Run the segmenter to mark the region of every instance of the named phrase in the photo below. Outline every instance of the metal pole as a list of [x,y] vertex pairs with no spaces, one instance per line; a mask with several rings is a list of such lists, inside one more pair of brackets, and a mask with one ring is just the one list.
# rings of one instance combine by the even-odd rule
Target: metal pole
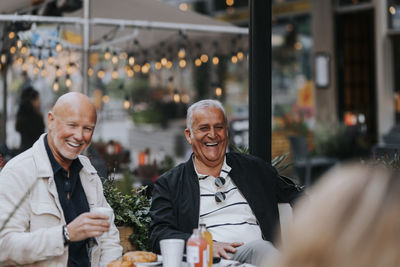
[[83,89],[83,93],[88,96],[89,82],[88,74],[89,60],[89,53],[90,31],[90,20],[89,22],[90,16],[90,0],[84,0],[83,12],[84,16],[83,31],[82,53],[82,67]]
[[1,72],[3,81],[3,112],[2,117],[3,115],[2,124],[2,141],[1,139],[2,144],[6,144],[7,136],[7,128],[6,130],[7,122],[7,76],[8,62],[4,64]]
[[257,156],[269,162],[271,161],[271,70],[271,0],[260,1],[258,0],[249,0],[249,10],[250,14],[249,27],[249,48],[250,53],[249,58],[249,148],[250,154]]

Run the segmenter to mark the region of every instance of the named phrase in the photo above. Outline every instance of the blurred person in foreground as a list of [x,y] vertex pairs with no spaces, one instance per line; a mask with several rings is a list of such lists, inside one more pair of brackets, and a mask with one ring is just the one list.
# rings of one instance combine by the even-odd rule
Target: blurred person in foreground
[[310,192],[310,202],[299,202],[292,224],[288,227],[286,236],[280,249],[281,254],[262,266],[279,267],[353,267],[357,266],[370,267],[400,267],[400,256],[399,252],[400,242],[400,172],[395,172],[375,166],[357,165],[348,165],[332,169]]
[[[109,207],[104,197],[100,178],[88,159],[79,154],[89,146],[95,127],[97,117],[95,108],[87,96],[79,93],[73,92],[61,96],[47,116],[49,132],[41,136],[32,147],[9,161],[0,173],[0,227],[5,224],[5,228],[0,232],[0,262],[19,265],[28,264],[35,266],[104,266],[113,260],[121,256],[122,249],[119,243],[119,234],[114,224],[110,225],[107,221],[108,216],[102,214],[90,212],[90,208],[100,206]],[[11,213],[28,191],[30,192],[11,218],[9,218]],[[105,232],[109,231],[106,237],[99,237]]]
[[187,111],[187,127],[185,131],[186,139],[192,147],[193,153],[186,163],[181,164],[156,179],[150,213],[152,218],[150,234],[153,251],[160,253],[159,241],[168,238],[177,238],[187,240],[200,223],[205,223],[213,238],[213,255],[225,258],[254,264],[258,264],[262,258],[276,252],[272,243],[273,233],[279,218],[277,202],[292,202],[301,194],[301,190],[293,184],[289,183],[281,178],[273,167],[261,159],[250,155],[226,152],[228,141],[228,124],[224,109],[220,102],[213,100],[202,100],[192,105]]
[[22,152],[31,147],[35,141],[39,138],[42,133],[44,133],[45,125],[43,119],[43,115],[40,110],[40,97],[38,91],[31,87],[28,87],[22,90],[20,98],[20,102],[16,117],[16,121],[15,128],[20,134],[21,140],[19,151]]

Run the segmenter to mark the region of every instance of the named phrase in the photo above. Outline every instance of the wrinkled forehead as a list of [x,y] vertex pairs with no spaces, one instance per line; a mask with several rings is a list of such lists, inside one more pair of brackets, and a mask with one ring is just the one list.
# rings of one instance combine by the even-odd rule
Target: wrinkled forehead
[[69,104],[65,104],[54,107],[53,111],[53,115],[58,119],[64,121],[76,122],[81,121],[79,122],[84,122],[93,126],[96,124],[97,118],[96,110],[90,106],[88,105],[79,105],[79,103],[71,103]]

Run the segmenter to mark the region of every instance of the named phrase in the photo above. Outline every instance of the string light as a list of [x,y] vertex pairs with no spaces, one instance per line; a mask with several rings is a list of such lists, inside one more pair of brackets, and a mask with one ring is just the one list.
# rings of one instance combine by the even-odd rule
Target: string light
[[30,63],[34,63],[35,59],[35,58],[31,53],[29,56],[29,61]]
[[22,57],[18,57],[17,59],[17,63],[20,64],[24,63],[23,62],[23,58]]
[[156,70],[160,70],[162,67],[162,63],[160,62],[156,62],[155,65]]
[[126,52],[121,52],[119,56],[120,59],[122,60],[126,60],[128,56]]
[[226,0],[226,5],[230,7],[234,5],[234,0]]
[[47,73],[47,70],[46,69],[42,69],[41,74],[42,77],[46,77]]
[[118,56],[116,52],[113,52],[113,55],[111,60],[113,64],[117,64],[118,62]]
[[15,32],[14,31],[10,31],[8,37],[10,38],[8,39],[13,39],[15,36]]
[[162,66],[166,66],[166,65],[168,61],[166,57],[163,57],[161,60],[161,62]]
[[217,56],[213,56],[212,61],[213,64],[215,65],[219,64],[219,58]]
[[104,55],[104,59],[107,60],[109,60],[111,58],[111,54],[109,50],[109,48],[106,48]]
[[188,9],[188,4],[186,3],[180,3],[179,6],[178,6],[181,11],[187,11]]
[[56,68],[56,77],[61,77],[63,73],[60,67],[57,65]]
[[128,75],[128,77],[133,77],[134,75],[134,71],[131,69],[129,69],[127,73]]
[[70,76],[68,73],[66,76],[65,85],[69,88],[72,84],[72,80],[71,82]]
[[180,69],[181,68],[185,68],[187,63],[186,64],[186,60],[185,59],[181,59],[179,62]]
[[39,58],[39,60],[37,62],[37,66],[40,68],[42,68],[44,64],[43,62],[44,61]]
[[22,46],[22,41],[20,40],[18,40],[17,42],[17,46],[20,50]]
[[202,61],[198,58],[195,59],[195,64],[197,67],[201,66],[202,62]]
[[173,65],[172,61],[167,61],[167,63],[165,67],[168,69],[171,69]]
[[39,69],[36,65],[33,69],[33,72],[35,76],[38,75],[39,71]]
[[147,74],[149,72],[150,68],[150,64],[149,63],[145,63],[144,66],[143,64],[141,70],[143,74]]
[[200,56],[200,60],[204,63],[207,63],[208,62],[208,58],[207,54],[203,54]]
[[60,42],[57,42],[56,47],[56,51],[58,52],[62,52],[63,48]]
[[11,46],[10,48],[10,52],[11,54],[15,54],[16,50],[16,47],[15,46]]
[[68,75],[71,75],[73,72],[74,68],[73,67],[73,63],[68,63],[66,67],[66,71]]
[[141,66],[139,64],[135,64],[133,68],[134,71],[136,72],[140,72],[141,70]]
[[217,95],[218,97],[222,95],[222,88],[221,87],[217,87],[215,90],[216,97]]
[[236,55],[233,55],[231,58],[232,63],[235,64],[238,62],[238,59]]
[[22,46],[20,50],[20,51],[22,54],[26,54],[27,50],[27,47],[26,46]]
[[100,69],[97,73],[98,78],[102,79],[104,77],[105,73],[103,69]]
[[182,59],[183,58],[186,56],[186,52],[184,47],[183,46],[179,49],[178,53],[178,57]]
[[49,52],[49,56],[47,62],[48,60],[48,64],[52,65],[54,62],[54,58],[53,58],[51,50]]
[[112,77],[114,80],[118,78],[118,73],[117,69],[114,69],[112,73]]
[[2,54],[0,59],[2,64],[5,64],[6,62],[6,58],[7,60],[6,55],[7,54]]
[[126,108],[126,110],[130,108],[130,102],[128,97],[126,97],[124,103],[123,104],[125,110]]
[[176,90],[174,90],[173,99],[175,103],[179,103],[180,101],[180,96],[178,90],[174,89]]
[[22,63],[22,69],[23,71],[27,71],[27,65],[24,61],[24,63]]
[[240,50],[237,54],[237,56],[238,60],[242,61],[244,57],[244,53],[241,51]]
[[102,97],[102,101],[105,103],[108,103],[110,99],[111,98],[107,95],[105,95]]
[[189,103],[189,95],[187,94],[183,94],[181,98],[181,101],[186,104]]
[[130,56],[128,60],[129,65],[133,66],[135,62],[135,60],[134,56]]
[[92,76],[94,71],[93,70],[90,66],[88,69],[88,76]]
[[54,92],[57,92],[59,89],[59,82],[58,78],[55,78],[53,85],[53,87],[52,87]]

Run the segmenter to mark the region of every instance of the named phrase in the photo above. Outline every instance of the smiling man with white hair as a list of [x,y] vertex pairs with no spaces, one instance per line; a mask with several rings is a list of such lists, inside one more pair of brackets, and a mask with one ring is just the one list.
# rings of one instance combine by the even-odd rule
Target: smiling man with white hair
[[278,221],[278,202],[292,202],[301,194],[301,190],[296,186],[282,179],[274,169],[264,161],[251,155],[226,152],[228,141],[228,125],[225,111],[221,103],[215,100],[202,100],[190,106],[187,112],[187,127],[184,132],[188,143],[192,146],[193,154],[187,162],[179,165],[161,176],[155,183],[152,204],[150,213],[152,218],[150,238],[154,252],[160,252],[159,241],[163,239],[176,238],[187,240],[190,236],[193,229],[204,223],[213,236],[213,255],[229,259],[255,264],[261,263],[263,258],[277,251],[272,243],[275,228]]
[[[104,197],[100,179],[88,158],[80,155],[90,144],[97,118],[95,107],[86,95],[74,92],[62,95],[48,114],[48,133],[41,136],[31,148],[9,161],[0,173],[0,227],[5,224],[5,228],[0,233],[0,261],[10,265],[51,266],[105,266],[111,261],[121,256],[122,249],[119,243],[119,235],[114,223],[108,224],[108,216],[98,213],[90,212],[91,207],[109,207]],[[13,210],[25,195],[25,200],[9,219]],[[106,231],[110,231],[107,236],[101,236]]]

